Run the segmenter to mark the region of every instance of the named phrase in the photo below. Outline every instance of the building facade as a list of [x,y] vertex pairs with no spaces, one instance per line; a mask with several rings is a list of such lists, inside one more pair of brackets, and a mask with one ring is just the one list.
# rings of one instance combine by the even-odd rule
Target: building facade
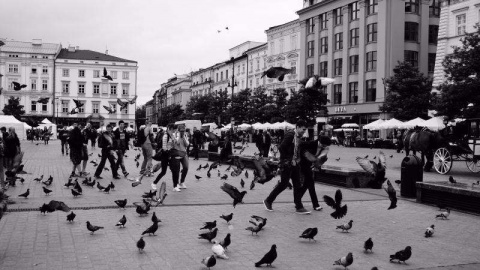
[[266,65],[267,49],[268,47],[266,42],[256,47],[251,48],[245,52],[248,57],[248,75],[247,79],[248,83],[248,88],[253,89],[266,85],[266,77],[261,78],[262,74],[266,69]]
[[156,121],[154,121],[154,99],[150,100],[145,104],[146,118],[146,122],[150,122],[149,121],[156,124]]
[[179,75],[173,78],[169,79],[169,80],[166,86],[167,92],[167,106],[175,104],[181,105],[182,109],[185,109],[187,104],[190,99],[191,93],[191,84],[192,80],[190,74],[183,75]]
[[298,11],[300,26],[300,54],[299,73],[301,78],[314,75],[334,78],[335,82],[324,89],[330,101],[327,105],[329,116],[341,118],[358,118],[358,124],[364,124],[385,116],[379,110],[379,106],[383,104],[386,92],[383,82],[384,79],[393,75],[393,69],[399,61],[408,61],[418,68],[420,72],[433,76],[433,70],[437,46],[435,32],[438,28],[440,11],[439,3],[435,1],[407,0],[397,0],[393,1],[381,0],[334,0],[313,1],[307,0],[304,4],[304,8]]
[[201,69],[192,73],[192,83],[191,87],[192,91],[192,96],[201,96],[205,95],[210,94],[213,92],[213,68],[211,67],[207,67],[209,68]]
[[433,87],[435,91],[439,85],[445,81],[444,69],[442,63],[446,56],[453,53],[453,46],[462,46],[461,39],[466,33],[475,31],[474,26],[476,23],[480,23],[480,1],[470,0],[442,0],[441,5],[440,22],[438,32],[438,45],[434,70],[434,74]]
[[[83,122],[90,121],[95,126],[100,126],[102,123],[107,124],[117,124],[119,120],[123,120],[128,126],[135,126],[135,114],[136,104],[129,104],[126,109],[120,111],[120,107],[117,103],[117,99],[124,101],[131,100],[137,95],[137,72],[138,66],[136,61],[119,58],[105,53],[101,53],[89,50],[81,50],[77,47],[70,46],[61,50],[55,61],[55,80],[56,84],[55,89],[55,118],[58,124],[70,125],[74,122]],[[74,99],[79,99],[84,105],[79,109],[77,114],[69,114],[75,107]],[[103,76],[104,68],[106,68],[108,74],[112,77],[111,81]],[[110,114],[103,106],[114,108],[116,112]]]
[[[0,81],[0,88],[3,88],[0,100],[0,108],[3,108],[7,104],[10,97],[16,97],[20,98],[20,105],[24,106],[25,113],[22,118],[25,122],[26,118],[31,118],[37,121],[41,121],[45,118],[52,118],[54,110],[53,99],[54,101],[55,78],[54,73],[55,59],[59,53],[61,48],[60,44],[45,43],[39,39],[35,39],[31,42],[10,41],[3,40],[4,45],[0,47],[0,78],[3,74],[3,78]],[[13,82],[16,82],[27,86],[18,91],[14,91]],[[41,98],[50,98],[46,104],[36,102]],[[0,115],[4,112],[0,109]]]

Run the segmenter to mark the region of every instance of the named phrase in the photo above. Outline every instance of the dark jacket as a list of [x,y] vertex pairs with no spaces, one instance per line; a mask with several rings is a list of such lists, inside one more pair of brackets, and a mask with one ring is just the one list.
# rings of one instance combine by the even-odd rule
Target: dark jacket
[[130,136],[128,132],[124,129],[123,132],[125,135],[125,140],[124,138],[125,143],[124,148],[120,147],[120,137],[121,133],[119,128],[114,131],[113,132],[114,144],[116,149],[121,150],[129,150],[129,144]]
[[[271,136],[267,133],[263,133],[257,137],[257,141],[256,143],[257,147],[266,147],[271,145]],[[265,137],[265,143],[264,140],[264,135]]]
[[5,139],[4,140],[5,144],[4,155],[6,158],[14,158],[17,153],[17,145],[18,147],[20,146],[20,142],[17,136],[15,135],[13,136],[7,135]]
[[78,127],[71,129],[70,135],[68,139],[68,143],[70,147],[71,148],[80,149],[83,147],[84,141],[84,137],[81,131]]
[[280,156],[280,160],[284,161],[288,161],[292,160],[294,153],[294,141],[295,133],[294,131],[290,131],[285,134],[285,135],[279,147]]

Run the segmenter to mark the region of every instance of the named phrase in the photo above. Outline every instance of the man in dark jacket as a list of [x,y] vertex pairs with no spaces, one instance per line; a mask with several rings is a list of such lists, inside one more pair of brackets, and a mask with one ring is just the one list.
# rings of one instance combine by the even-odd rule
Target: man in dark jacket
[[109,123],[106,127],[106,131],[105,131],[99,135],[104,137],[101,139],[106,141],[100,146],[102,146],[101,155],[102,155],[101,160],[95,172],[94,178],[99,179],[104,179],[100,176],[104,168],[107,159],[108,159],[111,167],[112,174],[114,179],[120,179],[120,178],[117,173],[117,170],[114,157],[113,154],[114,149],[113,140],[112,127]]
[[119,128],[117,129],[113,132],[114,136],[114,144],[116,149],[117,155],[117,159],[116,168],[118,172],[119,167],[121,167],[124,176],[127,177],[129,173],[126,170],[124,162],[124,156],[126,152],[129,148],[130,140],[129,134],[127,132],[124,127],[124,121],[120,119],[119,124]]
[[287,133],[284,138],[279,147],[280,155],[281,179],[269,195],[263,202],[267,211],[273,211],[272,205],[277,196],[287,188],[290,179],[292,179],[294,200],[297,214],[310,214],[310,211],[306,210],[301,202],[302,192],[302,186],[300,176],[300,169],[301,153],[300,149],[301,139],[306,129],[306,122],[303,120],[297,120],[295,131]]
[[201,132],[202,131],[197,130],[197,129],[195,126],[193,129],[193,137],[192,135],[193,141],[192,140],[194,154],[194,160],[198,160],[199,158],[199,151],[203,142],[203,136]]
[[61,129],[59,133],[59,137],[61,142],[61,149],[62,155],[64,155],[66,150],[66,154],[68,157],[69,151],[69,146],[67,142],[68,140],[69,135],[69,131],[66,130],[66,127],[63,127],[63,129]]

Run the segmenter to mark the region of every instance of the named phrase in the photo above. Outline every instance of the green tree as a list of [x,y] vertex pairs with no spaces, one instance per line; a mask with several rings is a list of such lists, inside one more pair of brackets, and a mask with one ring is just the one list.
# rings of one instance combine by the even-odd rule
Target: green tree
[[146,116],[146,107],[145,105],[141,105],[136,108],[135,115],[135,120],[137,127],[139,127],[144,124],[145,124]]
[[215,122],[220,125],[221,124],[225,124],[230,122],[230,113],[228,109],[227,111],[228,104],[230,103],[231,99],[228,94],[227,91],[218,91],[213,97],[212,101],[209,108],[207,118],[206,116],[206,121],[211,122]]
[[380,111],[385,112],[392,113],[394,118],[401,120],[410,120],[419,117],[427,117],[427,110],[431,108],[432,95],[431,90],[432,80],[419,71],[418,68],[414,67],[408,62],[399,62],[397,66],[393,69],[394,74],[385,80],[385,86],[387,87],[387,91],[384,104],[378,107]]
[[165,126],[169,124],[169,123],[173,123],[181,119],[183,115],[184,111],[183,110],[179,104],[172,104],[161,109],[160,124],[160,125]]
[[248,109],[250,108],[251,104],[251,90],[247,88],[243,90],[242,90],[234,95],[232,112],[231,113],[237,123],[249,122],[248,115]]
[[326,111],[327,95],[319,88],[310,88],[308,89],[302,88],[296,92],[292,91],[291,96],[286,105],[283,111],[287,122],[294,123],[299,119],[304,119],[308,125],[312,125],[316,123],[316,118],[320,113],[322,111]]
[[[196,119],[201,118],[199,119],[204,120],[208,115],[210,106],[213,101],[214,97],[212,94],[207,94],[209,95],[197,96],[191,97],[190,101],[187,104],[185,109],[184,118],[187,119]],[[200,117],[197,117],[198,114],[200,114]]]
[[261,122],[261,123],[270,121],[267,114],[267,107],[273,104],[273,97],[267,95],[266,88],[262,87],[258,87],[253,90],[251,98],[251,108],[247,114],[247,118],[253,123],[257,122]]
[[18,97],[10,97],[8,100],[8,104],[5,105],[3,110],[2,110],[5,115],[12,115],[16,118],[19,119],[21,115],[25,114],[24,107],[23,105],[20,105],[20,98]]
[[480,117],[480,97],[479,93],[480,89],[480,26],[477,22],[475,26],[475,31],[471,33],[467,33],[461,40],[462,45],[454,47],[453,53],[446,56],[442,64],[444,69],[446,80],[443,84],[439,86],[439,95],[437,95],[434,108],[436,109],[438,115],[445,115],[452,119],[456,117]]

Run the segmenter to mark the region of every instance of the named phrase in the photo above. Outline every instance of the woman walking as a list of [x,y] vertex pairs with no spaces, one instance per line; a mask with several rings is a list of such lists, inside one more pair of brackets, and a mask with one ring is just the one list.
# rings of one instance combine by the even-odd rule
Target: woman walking
[[[174,191],[182,191],[179,189],[187,189],[186,185],[184,184],[186,176],[188,172],[189,163],[187,154],[187,150],[189,143],[188,138],[185,132],[185,125],[180,125],[177,132],[171,134],[167,131],[173,140],[173,147],[170,152],[171,156],[170,161],[170,168],[172,173],[172,177],[174,185]],[[182,165],[181,177],[180,174],[180,164]],[[180,175],[180,181],[178,180]]]
[[10,127],[8,133],[7,137],[5,139],[5,166],[7,170],[13,170],[14,160],[15,156],[19,153],[20,153],[20,142],[14,127]]
[[[162,137],[161,149],[157,150],[159,151],[163,151],[162,157],[160,163],[161,161],[161,171],[151,185],[152,189],[156,190],[157,189],[157,185],[158,183],[166,173],[168,166],[170,162],[170,150],[172,149],[173,145],[173,141],[170,134],[172,134],[175,132],[175,128],[174,124],[169,124],[167,127],[167,132],[164,133]],[[176,188],[176,184],[174,181],[173,187]]]
[[[80,176],[82,171],[80,164],[82,160],[82,151],[84,139],[84,137],[77,123],[74,123],[73,126],[74,128],[71,130],[70,135],[68,141],[70,148],[70,158],[72,162],[73,166],[72,171],[70,177]],[[74,172],[78,169],[78,175]]]

